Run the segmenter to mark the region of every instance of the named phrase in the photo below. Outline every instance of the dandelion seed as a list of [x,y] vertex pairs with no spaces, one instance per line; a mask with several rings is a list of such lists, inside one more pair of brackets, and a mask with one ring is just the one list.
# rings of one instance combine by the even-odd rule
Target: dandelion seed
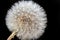
[[13,5],[12,6],[10,10],[8,10],[5,20],[6,20],[6,23],[7,27],[12,33],[8,38],[7,40],[12,40],[10,39],[14,38],[15,34],[19,39],[23,40],[25,40],[29,39],[27,40],[35,39],[39,38],[44,32],[44,30],[46,27],[47,20],[46,15],[44,10],[41,6],[36,3],[32,1],[20,1],[18,2]]

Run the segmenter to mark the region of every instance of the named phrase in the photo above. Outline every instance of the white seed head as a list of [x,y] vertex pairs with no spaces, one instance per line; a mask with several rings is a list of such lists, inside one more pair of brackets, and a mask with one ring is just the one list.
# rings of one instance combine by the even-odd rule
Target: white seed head
[[6,18],[6,24],[9,30],[12,31],[19,29],[17,30],[19,30],[16,35],[19,39],[36,39],[40,37],[44,32],[44,30],[46,27],[47,20],[46,15],[44,10],[41,6],[36,3],[35,3],[32,1],[20,1],[16,3],[11,7],[12,8],[8,10]]

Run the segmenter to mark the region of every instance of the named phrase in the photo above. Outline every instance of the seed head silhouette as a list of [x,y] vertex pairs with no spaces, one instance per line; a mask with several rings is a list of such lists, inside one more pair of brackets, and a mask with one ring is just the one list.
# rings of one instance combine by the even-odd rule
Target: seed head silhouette
[[5,17],[7,27],[12,33],[8,38],[7,40],[12,40],[10,39],[14,38],[15,34],[19,39],[23,40],[27,40],[36,39],[38,38],[43,34],[46,27],[47,20],[45,12],[43,8],[38,4],[32,1],[18,1],[18,2],[13,5],[12,5],[11,9],[9,9],[7,13],[6,18]]

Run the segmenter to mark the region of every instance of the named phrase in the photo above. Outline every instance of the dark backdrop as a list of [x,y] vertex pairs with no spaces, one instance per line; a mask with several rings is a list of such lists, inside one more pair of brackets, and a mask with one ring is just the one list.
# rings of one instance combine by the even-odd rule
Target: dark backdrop
[[[39,38],[36,40],[56,40],[54,39],[59,40],[58,37],[59,33],[58,35],[59,30],[59,26],[58,26],[60,21],[59,20],[60,17],[59,14],[60,7],[59,9],[60,5],[59,7],[60,3],[59,4],[60,1],[58,0],[32,0],[42,6],[45,10],[47,15],[48,23],[47,22],[47,27],[44,34]],[[0,0],[0,40],[6,40],[11,33],[8,29],[5,23],[5,17],[7,13],[7,10],[10,9],[10,8],[14,3],[18,1],[19,0]],[[15,35],[15,38],[11,40],[19,40]]]

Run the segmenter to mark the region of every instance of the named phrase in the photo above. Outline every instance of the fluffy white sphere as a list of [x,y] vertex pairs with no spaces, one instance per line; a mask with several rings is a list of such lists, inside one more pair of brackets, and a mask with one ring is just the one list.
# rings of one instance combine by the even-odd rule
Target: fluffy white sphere
[[36,3],[35,3],[32,1],[20,1],[18,2],[13,5],[12,5],[11,9],[8,10],[6,17],[6,24],[9,30],[12,31],[19,29],[17,30],[19,30],[16,36],[20,39],[36,39],[40,37],[44,32],[44,30],[46,27],[47,20],[46,15],[44,10],[41,6]]

